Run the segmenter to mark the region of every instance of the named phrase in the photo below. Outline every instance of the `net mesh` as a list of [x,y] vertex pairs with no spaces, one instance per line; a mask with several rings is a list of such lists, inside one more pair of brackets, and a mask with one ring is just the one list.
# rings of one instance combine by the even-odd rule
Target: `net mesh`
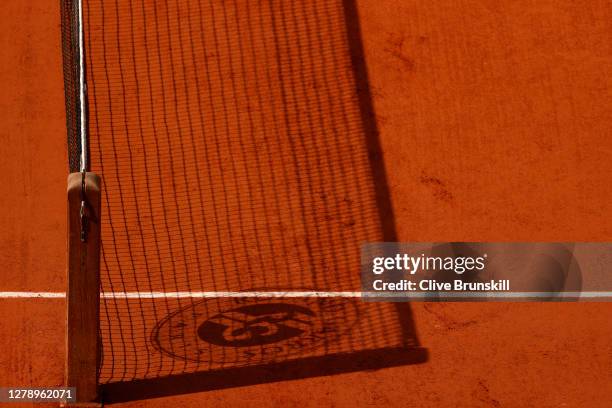
[[[103,176],[101,277],[102,281],[101,332],[103,347],[100,381],[106,383],[241,366],[398,345],[416,345],[415,339],[406,339],[392,305],[360,303],[346,299],[280,298],[229,298],[221,296],[203,300],[171,297],[126,299],[112,294],[121,292],[268,291],[359,291],[359,244],[383,239],[350,48],[344,0],[212,0],[120,1],[84,0],[84,9],[89,117],[91,170]],[[68,16],[73,5],[63,0],[64,44],[70,163],[77,162],[79,149],[72,138],[76,123],[72,29]]]

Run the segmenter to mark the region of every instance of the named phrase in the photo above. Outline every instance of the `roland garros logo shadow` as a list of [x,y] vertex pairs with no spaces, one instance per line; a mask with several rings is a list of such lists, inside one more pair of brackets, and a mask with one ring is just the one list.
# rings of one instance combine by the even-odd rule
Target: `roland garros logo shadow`
[[293,304],[281,303],[259,304],[242,306],[214,316],[200,325],[197,331],[199,338],[211,344],[224,347],[249,347],[281,342],[306,333],[313,324],[310,320],[316,316],[314,312],[306,307]]
[[207,299],[181,309],[169,315],[158,323],[151,335],[151,340],[155,347],[165,355],[178,359],[194,362],[201,368],[203,363],[211,369],[230,366],[240,366],[273,362],[309,356],[319,347],[325,347],[326,352],[335,350],[334,345],[341,336],[349,333],[358,320],[359,315],[357,301],[349,299],[327,298],[266,299],[256,298],[225,298],[221,299]]

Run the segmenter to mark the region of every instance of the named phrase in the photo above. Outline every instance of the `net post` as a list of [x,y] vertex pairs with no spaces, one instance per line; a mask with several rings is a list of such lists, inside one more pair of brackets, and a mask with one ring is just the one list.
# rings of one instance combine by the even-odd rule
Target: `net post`
[[67,387],[76,387],[76,402],[68,405],[75,406],[89,406],[96,405],[99,399],[98,392],[99,342],[100,262],[100,226],[101,190],[100,177],[90,172],[71,173],[68,178],[67,196],[68,200],[68,263],[67,278],[66,351],[65,382]]

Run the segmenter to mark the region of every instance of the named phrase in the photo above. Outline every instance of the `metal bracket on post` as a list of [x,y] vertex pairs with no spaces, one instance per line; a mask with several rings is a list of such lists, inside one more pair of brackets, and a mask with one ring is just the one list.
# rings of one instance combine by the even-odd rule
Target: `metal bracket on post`
[[86,172],[82,170],[81,185],[81,194],[80,217],[80,232],[81,242],[85,243],[87,240],[87,230],[88,226],[87,209],[87,203],[86,180]]

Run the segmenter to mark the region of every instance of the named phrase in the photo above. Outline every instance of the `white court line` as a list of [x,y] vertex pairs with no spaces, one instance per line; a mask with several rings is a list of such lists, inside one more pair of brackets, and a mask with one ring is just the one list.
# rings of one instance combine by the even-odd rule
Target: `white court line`
[[[238,292],[221,292],[217,291],[201,292],[194,292],[184,291],[182,292],[102,292],[100,297],[114,299],[148,299],[171,298],[213,298],[254,297],[281,297],[285,298],[298,297],[347,297],[352,298],[361,296],[361,292],[335,292],[313,291],[295,291],[297,292],[278,291]],[[65,292],[0,292],[0,298],[66,298]]]
[[[184,291],[182,292],[101,292],[101,298],[114,299],[149,299],[172,298],[233,298],[237,297],[260,298],[294,298],[303,297],[326,298],[332,297],[351,298],[358,298],[363,296],[371,299],[388,297],[401,298],[401,294],[386,293],[338,292],[316,291],[241,291],[227,292],[220,291],[194,292]],[[612,298],[612,292],[568,292],[562,293],[540,292],[514,292],[504,293],[466,292],[464,293],[449,293],[439,294],[437,296],[473,298],[486,298],[490,299],[501,298],[534,298],[556,296],[560,297],[601,298]],[[0,299],[5,298],[66,298],[65,292],[0,292]],[[427,298],[433,295],[428,293],[414,293],[402,296],[407,300],[411,298]]]
[[183,292],[105,292],[101,293],[101,297],[106,298],[143,299],[170,298],[214,298],[255,297],[281,297],[283,298],[300,297],[360,297],[362,292],[336,292],[314,291],[246,291],[242,292],[238,291],[231,291],[221,292],[217,291],[201,292],[190,292],[187,291]]
[[0,292],[0,298],[65,298],[65,292]]

